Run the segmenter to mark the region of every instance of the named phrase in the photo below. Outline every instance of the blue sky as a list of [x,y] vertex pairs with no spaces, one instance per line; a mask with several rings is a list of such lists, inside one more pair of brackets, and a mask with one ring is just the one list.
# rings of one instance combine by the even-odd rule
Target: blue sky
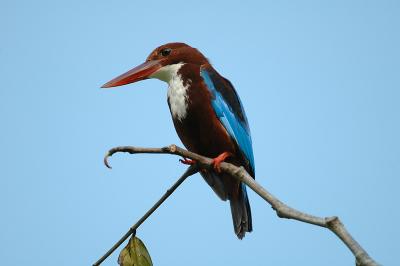
[[[108,148],[119,145],[160,146],[180,142],[174,130],[166,102],[166,85],[154,79],[111,90],[100,90],[103,83],[142,62],[155,47],[167,42],[182,41],[200,49],[211,61],[217,70],[234,84],[245,107],[252,133],[258,181],[287,204],[319,216],[339,215],[352,234],[376,260],[385,265],[394,265],[400,233],[399,225],[400,123],[400,34],[399,1],[247,1],[245,6],[238,1],[166,1],[150,3],[143,1],[2,1],[0,5],[0,70],[1,76],[0,99],[2,163],[0,181],[1,231],[0,264],[5,265],[91,265],[145,212],[185,169],[174,156],[139,156],[117,155],[110,160],[114,170],[105,169],[101,159]],[[188,180],[138,231],[138,236],[146,243],[155,265],[354,265],[354,259],[345,246],[328,231],[298,222],[278,219],[270,207],[253,192],[249,192],[253,215],[254,231],[241,242],[234,236],[228,203],[220,201],[199,175]],[[118,251],[103,264],[116,265]]]

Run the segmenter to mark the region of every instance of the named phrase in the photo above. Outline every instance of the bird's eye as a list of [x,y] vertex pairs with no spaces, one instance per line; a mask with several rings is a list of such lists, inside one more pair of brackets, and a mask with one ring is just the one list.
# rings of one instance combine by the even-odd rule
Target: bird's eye
[[160,54],[165,57],[166,56],[167,56],[171,53],[171,49],[170,48],[166,48],[162,50],[161,50]]

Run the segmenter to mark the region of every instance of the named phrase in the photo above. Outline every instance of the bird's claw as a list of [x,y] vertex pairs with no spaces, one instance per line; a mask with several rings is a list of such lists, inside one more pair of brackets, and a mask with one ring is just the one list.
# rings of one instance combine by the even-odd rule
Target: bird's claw
[[226,160],[227,158],[232,156],[232,153],[228,152],[224,152],[212,160],[213,167],[216,172],[219,173],[221,172],[220,164]]

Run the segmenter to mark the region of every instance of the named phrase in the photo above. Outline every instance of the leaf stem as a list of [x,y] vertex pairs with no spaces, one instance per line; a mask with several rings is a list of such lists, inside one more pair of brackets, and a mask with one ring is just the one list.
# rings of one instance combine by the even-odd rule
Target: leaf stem
[[167,190],[164,194],[146,213],[132,226],[129,229],[121,238],[118,242],[117,242],[97,261],[92,266],[98,266],[114,252],[122,243],[132,235],[136,235],[136,229],[156,210],[185,180],[185,179],[194,174],[198,172],[198,168],[197,165],[191,165],[179,179]]

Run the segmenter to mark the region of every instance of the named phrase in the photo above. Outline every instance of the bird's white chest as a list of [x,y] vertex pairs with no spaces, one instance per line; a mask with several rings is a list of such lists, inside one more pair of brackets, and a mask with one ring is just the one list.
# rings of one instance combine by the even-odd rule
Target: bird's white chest
[[155,73],[151,75],[152,78],[156,78],[161,80],[167,82],[169,86],[167,94],[171,113],[174,119],[177,119],[181,121],[186,117],[188,108],[188,89],[190,84],[188,82],[185,86],[181,76],[178,72],[180,68],[185,64],[179,62],[178,64],[168,65],[161,68]]
[[174,118],[179,120],[181,121],[185,118],[187,114],[188,104],[188,95],[187,93],[188,89],[188,85],[184,86],[183,82],[179,74],[170,79],[168,91],[167,95],[171,113]]

